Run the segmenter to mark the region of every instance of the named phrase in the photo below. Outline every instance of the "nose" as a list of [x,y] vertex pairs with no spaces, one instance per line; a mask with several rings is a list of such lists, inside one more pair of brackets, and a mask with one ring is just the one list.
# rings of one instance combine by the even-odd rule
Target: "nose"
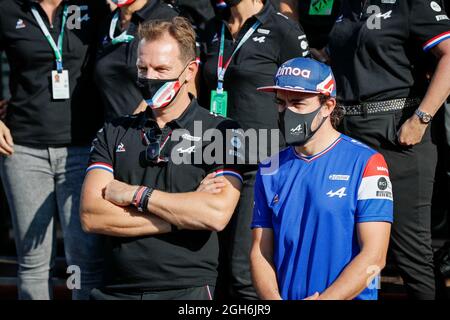
[[154,69],[150,68],[148,68],[147,71],[146,78],[151,79],[156,79],[158,78],[158,74]]

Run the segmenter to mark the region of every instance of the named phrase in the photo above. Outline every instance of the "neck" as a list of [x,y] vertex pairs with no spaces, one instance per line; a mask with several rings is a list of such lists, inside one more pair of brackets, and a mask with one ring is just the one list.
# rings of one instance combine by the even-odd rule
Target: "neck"
[[40,2],[41,6],[42,4],[45,5],[57,7],[61,4],[62,0],[41,0]]
[[153,0],[137,0],[132,3],[131,4],[120,7],[121,17],[122,15],[123,19],[131,19],[132,14],[137,11],[138,11],[144,7],[147,3],[148,2]]
[[174,120],[179,118],[190,104],[191,100],[189,96],[188,91],[183,87],[178,94],[174,101],[170,105],[165,108],[158,110],[153,110],[154,117],[156,120],[160,128],[164,128],[166,124]]
[[237,6],[231,7],[231,11],[230,24],[239,24],[241,27],[247,19],[259,13],[264,7],[264,3],[260,0],[242,0]]
[[301,155],[307,156],[311,156],[317,154],[321,152],[331,145],[341,134],[333,128],[329,120],[327,120],[322,126],[307,143],[303,146],[295,147],[296,152]]

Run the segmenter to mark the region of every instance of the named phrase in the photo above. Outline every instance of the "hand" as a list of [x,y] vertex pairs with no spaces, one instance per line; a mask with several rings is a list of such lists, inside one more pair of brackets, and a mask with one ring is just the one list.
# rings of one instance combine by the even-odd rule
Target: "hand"
[[135,193],[139,186],[132,186],[117,180],[113,180],[106,186],[104,195],[105,194],[104,198],[108,201],[119,206],[125,207],[131,205],[132,200]]
[[8,101],[6,100],[0,100],[0,120],[4,120],[6,116],[8,104]]
[[12,137],[9,128],[5,125],[3,121],[0,121],[0,154],[2,154],[8,156],[13,154],[14,152],[14,148],[13,150],[14,145]]
[[401,145],[410,146],[416,145],[421,142],[424,134],[427,128],[427,124],[422,123],[419,118],[415,114],[403,124],[398,132],[398,140]]
[[317,291],[315,294],[304,299],[302,300],[319,300],[319,297],[320,295]]
[[225,186],[226,186],[225,179],[223,176],[215,177],[216,173],[213,172],[205,177],[200,184],[196,191],[199,192],[206,192],[211,194],[215,194],[220,193]]

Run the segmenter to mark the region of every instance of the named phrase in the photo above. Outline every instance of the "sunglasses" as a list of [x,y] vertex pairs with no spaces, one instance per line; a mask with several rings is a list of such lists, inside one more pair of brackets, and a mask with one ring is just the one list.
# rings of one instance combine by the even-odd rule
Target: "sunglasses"
[[147,145],[145,152],[145,160],[149,163],[156,164],[164,162],[165,163],[169,161],[169,158],[165,156],[161,156],[161,151],[165,144],[168,139],[162,143],[161,141],[162,135],[160,131],[155,128],[152,128],[142,132]]

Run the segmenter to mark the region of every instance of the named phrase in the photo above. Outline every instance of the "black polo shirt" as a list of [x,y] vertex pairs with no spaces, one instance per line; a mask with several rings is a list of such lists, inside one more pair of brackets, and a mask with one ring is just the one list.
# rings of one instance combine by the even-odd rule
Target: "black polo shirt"
[[[446,39],[450,38],[450,22],[440,0],[368,0],[363,9],[361,0],[350,0],[344,2],[342,15],[336,23],[330,36],[329,48],[331,57],[333,71],[337,81],[338,94],[343,102],[347,104],[363,102],[380,101],[398,98],[413,97],[422,97],[426,91],[427,83],[424,73],[427,66],[423,63],[424,53]],[[376,5],[381,9],[377,17],[367,13],[367,8],[371,5]],[[380,23],[379,28],[373,28],[377,19]]]
[[[211,172],[222,172],[239,178],[239,159],[242,158],[241,133],[236,132],[238,125],[233,121],[220,117],[213,116],[193,99],[187,110],[176,120],[169,123],[162,129],[163,141],[170,135],[169,140],[162,150],[162,155],[171,157],[169,163],[157,165],[145,163],[143,159],[146,148],[146,144],[142,136],[142,129],[158,128],[150,109],[137,115],[119,118],[108,124],[101,130],[94,142],[89,169],[98,168],[113,172],[115,179],[134,185],[146,185],[165,192],[180,193],[195,191],[204,177]],[[106,290],[150,291],[211,285],[215,285],[218,261],[218,240],[215,232],[185,230],[161,235],[135,238],[122,238],[108,237]],[[212,154],[211,148],[215,149],[210,140],[216,140],[221,142],[225,154],[231,156],[214,162],[202,157],[191,164],[177,162],[182,157],[192,159],[203,154]],[[216,129],[223,134],[223,138],[214,135],[208,138],[205,132],[209,129]],[[201,123],[202,128],[194,128],[195,122]]]
[[[245,129],[278,129],[278,115],[274,100],[274,94],[256,91],[258,87],[274,85],[274,77],[279,66],[287,60],[297,57],[307,56],[309,52],[308,44],[305,36],[298,24],[277,12],[269,1],[265,1],[265,5],[261,12],[246,21],[239,34],[235,43],[227,27],[225,32],[224,55],[224,62],[228,59],[241,39],[257,20],[261,23],[257,30],[235,55],[225,75],[224,88],[228,93],[228,116],[239,123]],[[217,90],[217,66],[219,51],[220,37],[223,20],[219,17],[209,22],[207,29],[207,35],[204,41],[204,54],[202,58],[204,65],[203,72],[202,105],[209,107],[211,90]]]
[[[341,4],[342,0],[298,0],[298,9],[299,21],[307,36],[309,43],[312,48],[323,48],[327,43],[328,36],[340,12]],[[320,10],[323,6],[327,8],[331,7],[331,11]]]
[[[137,33],[139,25],[147,21],[158,19],[170,19],[178,15],[168,4],[161,3],[157,0],[149,0],[147,4],[141,9],[133,14],[127,33],[135,37],[134,40],[128,43],[112,44],[109,33],[112,18],[118,9],[112,13],[108,18],[103,21],[101,28],[101,40],[102,44],[97,57],[97,61],[95,69],[95,81],[99,88],[103,103],[105,107],[105,115],[107,122],[117,117],[133,113],[142,101],[143,97],[136,83],[137,79],[137,69],[136,64],[138,53],[138,46],[139,42]],[[115,34],[116,37],[122,33],[119,21]]]
[[2,0],[0,4],[0,50],[5,50],[10,66],[10,87],[12,96],[9,104],[6,122],[11,131],[15,143],[20,144],[43,146],[53,145],[88,144],[103,121],[101,108],[93,84],[92,77],[98,21],[107,11],[106,3],[101,1],[71,0],[64,1],[57,10],[52,28],[46,14],[38,4],[37,9],[56,43],[60,34],[64,3],[80,6],[81,20],[80,29],[65,27],[63,48],[63,68],[69,71],[70,99],[62,100],[52,100],[52,91],[51,72],[56,69],[54,53],[30,10],[32,4],[32,0]]

